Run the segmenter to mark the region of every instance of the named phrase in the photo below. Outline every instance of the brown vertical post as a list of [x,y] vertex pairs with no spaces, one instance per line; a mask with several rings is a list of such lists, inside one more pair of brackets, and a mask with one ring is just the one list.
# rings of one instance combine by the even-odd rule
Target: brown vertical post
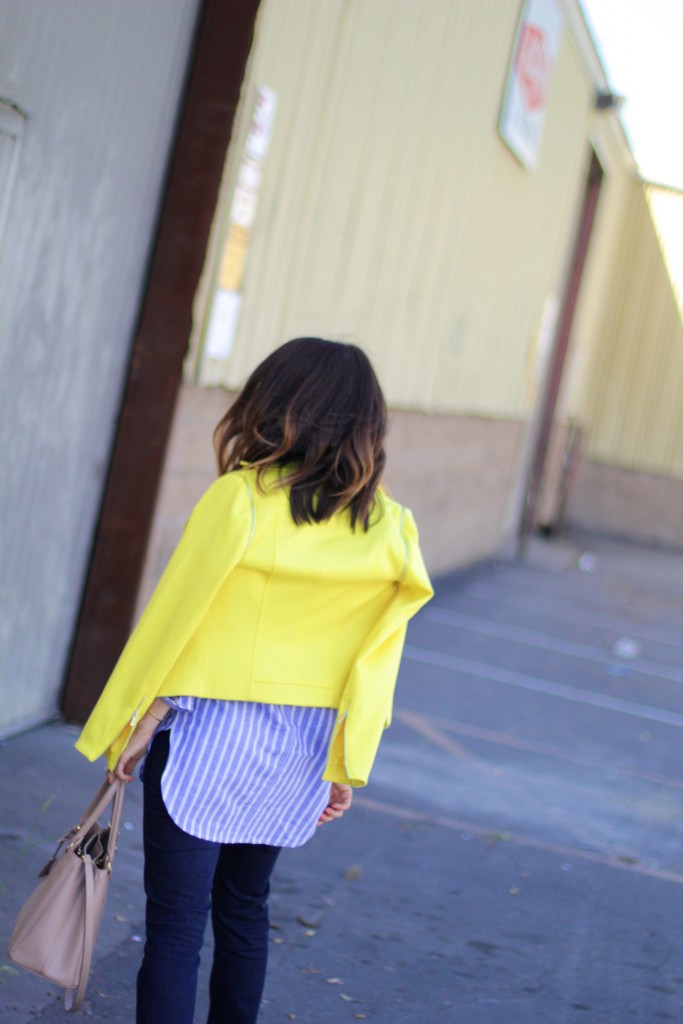
[[195,43],[141,308],[126,386],[76,631],[64,685],[63,712],[68,719],[82,722],[91,710],[122,649],[130,629],[157,492],[192,323],[192,305],[202,268],[259,4],[257,0],[204,0],[199,14]]
[[597,157],[593,151],[586,185],[577,234],[567,284],[558,322],[558,327],[544,397],[538,439],[531,466],[521,526],[521,541],[532,532],[545,467],[553,421],[561,383],[582,276],[595,216],[603,174],[602,168]]

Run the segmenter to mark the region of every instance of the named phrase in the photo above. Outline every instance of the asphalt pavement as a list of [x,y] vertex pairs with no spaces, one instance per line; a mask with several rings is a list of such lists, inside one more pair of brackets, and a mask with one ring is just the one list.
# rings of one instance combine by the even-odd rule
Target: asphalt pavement
[[[440,582],[435,598],[411,625],[397,693],[395,721],[385,737],[370,785],[357,793],[353,809],[343,820],[323,827],[305,848],[282,853],[273,882],[270,963],[262,1023],[343,1024],[365,1019],[380,1024],[650,1024],[683,1020],[683,779],[681,751],[683,712],[683,555],[576,537],[572,541],[534,542],[520,564],[484,564]],[[6,941],[14,917],[60,833],[82,809],[102,774],[73,751],[76,728],[54,723],[0,743],[0,940]],[[133,1024],[134,984],[143,933],[140,784],[129,785],[114,877],[83,1015],[101,1021]],[[59,994],[46,983],[5,963],[0,969],[0,1014],[3,1024],[64,1021]],[[210,939],[207,935],[196,1021],[206,1018]]]

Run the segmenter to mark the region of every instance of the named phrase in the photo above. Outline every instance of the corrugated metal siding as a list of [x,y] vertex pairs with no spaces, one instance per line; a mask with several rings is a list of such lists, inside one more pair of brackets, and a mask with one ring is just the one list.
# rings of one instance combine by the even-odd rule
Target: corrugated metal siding
[[592,388],[594,354],[603,345],[603,324],[606,303],[611,294],[615,266],[621,257],[623,216],[634,181],[632,162],[625,160],[623,141],[612,130],[610,115],[596,116],[591,133],[591,140],[604,172],[594,225],[583,274],[573,324],[568,356],[556,412],[557,419],[565,420],[569,417],[584,424],[589,419]]
[[265,0],[258,23],[255,49],[243,95],[242,129],[230,158],[230,185],[244,137],[257,84],[273,87],[279,96],[277,120],[247,258],[242,315],[232,356],[227,364],[208,362],[202,380],[236,387],[260,358],[290,335],[313,332],[360,341],[375,358],[392,406],[519,418],[528,414],[527,358],[547,297],[561,289],[589,155],[593,86],[566,30],[555,73],[539,165],[533,174],[522,169],[497,134],[497,122],[519,5],[475,0],[454,3],[370,0],[316,4]]
[[0,431],[3,466],[0,500],[0,578],[2,613],[0,617],[0,732],[34,721],[56,706],[63,665],[70,640],[103,480],[137,306],[199,0],[170,0],[166,3],[68,4],[25,0],[20,4],[2,1],[0,5],[0,94],[19,103],[29,115],[0,261]]
[[683,403],[680,396],[683,383],[683,326],[681,314],[665,264],[649,206],[643,188],[634,182],[629,188],[624,210],[623,225],[602,324],[602,339],[591,368],[586,404],[591,434],[588,454],[590,458],[626,468],[683,477]]

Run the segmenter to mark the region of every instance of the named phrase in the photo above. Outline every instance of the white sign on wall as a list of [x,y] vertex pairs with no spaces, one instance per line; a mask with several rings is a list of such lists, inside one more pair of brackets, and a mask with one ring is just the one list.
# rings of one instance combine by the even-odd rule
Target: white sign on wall
[[264,161],[271,143],[277,105],[277,95],[275,91],[267,86],[261,84],[258,88],[249,130],[245,145],[245,156],[260,163]]
[[563,31],[563,18],[555,0],[526,0],[523,7],[506,84],[499,127],[501,136],[515,155],[526,168],[533,169],[537,161],[552,79]]
[[242,297],[240,293],[224,291],[217,289],[214,296],[205,343],[205,354],[207,358],[218,360],[227,360],[231,353],[242,301]]
[[271,143],[277,107],[277,94],[270,88],[261,84],[257,91],[251,120],[239,168],[229,215],[227,236],[222,251],[217,283],[209,314],[203,354],[207,359],[226,361],[230,357],[238,325],[242,302],[242,281],[250,235],[255,219],[265,160]]

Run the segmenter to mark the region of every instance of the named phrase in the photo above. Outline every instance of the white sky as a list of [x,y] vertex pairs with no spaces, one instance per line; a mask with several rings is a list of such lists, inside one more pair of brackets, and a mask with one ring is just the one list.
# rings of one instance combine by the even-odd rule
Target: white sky
[[683,0],[581,0],[600,50],[613,90],[627,98],[621,113],[636,159],[645,178],[683,189],[683,52]]

